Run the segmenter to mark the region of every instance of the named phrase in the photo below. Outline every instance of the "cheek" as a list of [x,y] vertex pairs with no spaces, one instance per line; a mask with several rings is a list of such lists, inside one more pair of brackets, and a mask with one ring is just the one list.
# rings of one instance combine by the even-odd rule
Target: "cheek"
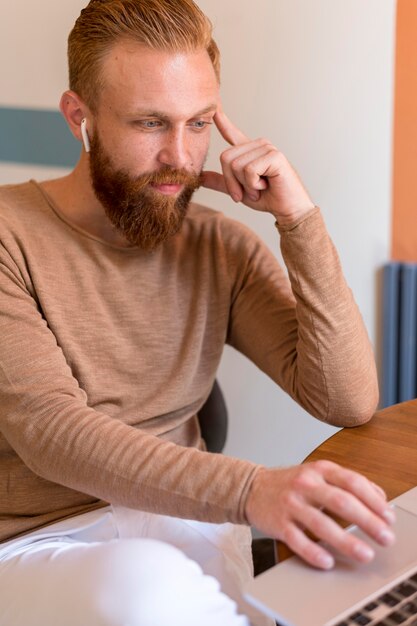
[[112,159],[115,165],[119,169],[124,169],[134,173],[142,172],[150,170],[154,166],[159,147],[155,137],[150,134],[148,135],[144,134],[142,135],[134,134],[125,136],[124,138],[115,138],[113,142],[113,150]]
[[210,132],[205,135],[200,137],[194,141],[191,151],[192,155],[192,160],[195,168],[201,169],[203,166],[206,160],[210,144]]

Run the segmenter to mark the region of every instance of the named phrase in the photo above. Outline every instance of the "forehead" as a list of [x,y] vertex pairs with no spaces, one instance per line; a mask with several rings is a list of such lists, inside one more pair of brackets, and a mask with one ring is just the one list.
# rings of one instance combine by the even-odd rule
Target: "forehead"
[[181,116],[202,110],[219,99],[219,86],[213,66],[207,52],[203,50],[192,52],[170,52],[155,50],[143,45],[132,42],[119,42],[109,52],[104,60],[101,68],[103,81],[103,87],[100,98],[100,108],[104,107],[116,114],[127,114],[136,110],[153,109],[164,111],[173,116]]

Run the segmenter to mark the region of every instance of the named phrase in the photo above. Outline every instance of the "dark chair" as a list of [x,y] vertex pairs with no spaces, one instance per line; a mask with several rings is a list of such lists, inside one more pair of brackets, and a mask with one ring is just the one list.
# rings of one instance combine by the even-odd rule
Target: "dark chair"
[[[221,389],[216,379],[214,383],[212,390],[206,402],[198,413],[198,417],[202,436],[209,452],[221,453],[224,448],[226,442],[228,427],[228,414],[227,407]],[[274,540],[267,538],[261,538],[252,540],[252,550],[255,575],[259,574],[273,566],[276,562],[275,555],[275,544]]]
[[223,394],[217,380],[215,380],[213,387],[208,398],[198,414],[199,423],[202,437],[206,444],[208,451],[219,453],[223,450],[226,442],[228,426],[228,413]]

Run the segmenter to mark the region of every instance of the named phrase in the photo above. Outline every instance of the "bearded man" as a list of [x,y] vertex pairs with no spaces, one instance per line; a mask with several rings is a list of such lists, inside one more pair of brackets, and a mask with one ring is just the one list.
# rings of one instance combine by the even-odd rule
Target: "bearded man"
[[[206,626],[264,624],[268,621],[243,603],[240,587],[252,576],[249,525],[284,541],[311,565],[329,570],[334,564],[330,551],[308,539],[307,530],[348,556],[365,563],[374,557],[371,546],[341,530],[327,513],[343,515],[381,544],[392,543],[392,514],[380,489],[364,478],[332,463],[322,462],[301,467],[271,468],[205,451],[196,416],[210,393],[225,341],[246,355],[314,416],[332,424],[352,426],[370,419],[377,402],[377,384],[371,346],[320,214],[288,160],[267,139],[249,140],[223,113],[219,95],[219,53],[207,18],[192,0],[90,0],[69,35],[69,90],[62,95],[61,109],[73,134],[84,144],[76,169],[61,179],[3,187],[0,191],[0,272],[2,340],[0,347],[0,626],[151,625]],[[254,209],[274,215],[290,280],[263,244],[241,224],[189,201],[200,184],[220,192]],[[221,173],[203,171],[213,126],[231,145],[221,156]]]

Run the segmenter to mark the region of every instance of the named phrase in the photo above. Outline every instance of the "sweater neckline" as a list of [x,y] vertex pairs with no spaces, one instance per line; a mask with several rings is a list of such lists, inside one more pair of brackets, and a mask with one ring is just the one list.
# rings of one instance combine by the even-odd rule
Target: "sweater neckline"
[[80,235],[103,245],[114,250],[124,253],[132,254],[146,253],[137,246],[127,247],[113,244],[97,236],[92,234],[80,227],[69,219],[60,209],[56,203],[48,193],[36,179],[30,179],[29,183],[35,187],[41,195],[49,207],[57,217],[69,227]]

